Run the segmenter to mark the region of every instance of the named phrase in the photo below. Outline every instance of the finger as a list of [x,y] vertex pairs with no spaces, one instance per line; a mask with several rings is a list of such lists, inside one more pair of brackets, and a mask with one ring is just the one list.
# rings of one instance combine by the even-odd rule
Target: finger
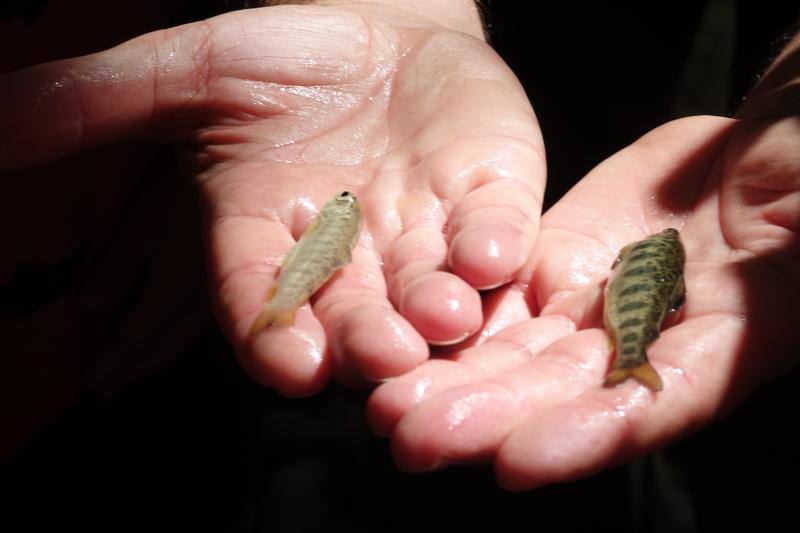
[[232,344],[245,371],[264,386],[270,387],[287,396],[305,396],[320,391],[330,378],[330,363],[326,338],[323,328],[307,304],[298,310],[293,327],[268,328],[254,336],[249,336],[248,331],[265,303],[267,291],[276,281],[281,261],[294,244],[294,240],[282,222],[244,215],[220,218],[211,223],[209,230],[209,245],[212,293],[216,300],[217,317]]
[[450,243],[448,261],[451,270],[473,286],[479,289],[492,288],[507,282],[515,276],[530,254],[537,233],[541,201],[538,171],[544,174],[544,169],[535,153],[527,144],[515,149],[513,144],[506,142],[503,150],[511,162],[504,171],[514,178],[498,179],[481,185],[459,200],[449,218]]
[[[200,23],[184,27],[170,36],[166,31],[148,34],[101,53],[42,64],[0,76],[0,98],[12,105],[4,105],[0,114],[3,123],[9,125],[0,134],[0,168],[11,168],[44,163],[92,146],[145,135],[158,115],[186,102],[191,95],[190,88],[199,89],[200,71],[192,56],[203,51],[206,33]],[[170,68],[158,67],[171,53],[176,54]],[[181,41],[185,47],[178,50]]]
[[380,386],[371,396],[367,405],[367,417],[373,430],[380,435],[391,435],[399,420],[416,406],[429,398],[435,397],[444,391],[465,385],[477,383],[528,363],[541,350],[559,338],[575,330],[572,324],[560,316],[530,320],[510,326],[482,345],[465,350],[447,359],[435,359],[407,374],[390,380]]
[[[0,122],[5,126],[0,133],[0,169],[16,168],[48,162],[79,150],[124,139],[152,138],[164,141],[183,137],[214,120],[215,115],[266,117],[285,112],[293,97],[279,91],[279,84],[323,86],[334,80],[339,84],[364,74],[352,66],[370,63],[357,55],[364,47],[351,45],[366,40],[367,31],[360,17],[316,11],[305,26],[297,26],[296,6],[227,14],[204,21],[147,34],[100,53],[38,65],[0,76]],[[229,128],[206,132],[206,141],[231,142]],[[249,84],[258,84],[262,97],[253,98]]]
[[389,301],[378,255],[360,244],[354,250],[352,263],[344,268],[330,280],[315,299],[313,308],[316,315],[325,328],[330,340],[335,372],[339,381],[351,381],[350,376],[378,380],[401,374],[416,367],[428,358],[428,346],[424,339],[405,318],[395,311]]
[[438,199],[427,191],[410,191],[399,200],[399,210],[404,230],[391,246],[387,254],[384,266],[388,282],[389,295],[401,314],[411,323],[428,342],[436,344],[452,344],[460,341],[479,329],[482,321],[480,298],[477,292],[457,276],[441,271],[446,261],[447,247],[442,231],[445,220],[445,213]]
[[[415,67],[410,76],[398,77],[393,99],[392,114],[403,112],[401,120],[392,121],[394,139],[407,141],[396,160],[387,160],[387,167],[403,169],[407,205],[436,203],[428,220],[403,220],[402,234],[388,254],[387,266],[390,294],[403,315],[433,344],[454,344],[481,327],[477,293],[470,286],[482,287],[495,286],[511,278],[531,249],[534,225],[541,205],[536,198],[544,187],[544,162],[541,138],[537,122],[524,92],[514,76],[494,52],[470,39],[449,35],[447,39],[431,38],[416,50]],[[492,201],[503,186],[488,186],[484,192],[477,192],[459,211],[459,204],[474,190],[493,181],[516,182],[518,190],[526,190],[532,198],[531,205],[524,206],[522,215],[509,222],[518,232],[501,223],[487,224]],[[515,210],[506,192],[496,209],[502,213]],[[451,256],[443,232],[457,241]],[[452,232],[445,225],[456,222],[459,228]],[[442,272],[447,266],[453,269],[454,276]],[[420,191],[428,191],[432,196],[426,199]]]
[[717,235],[717,241],[722,240],[735,249],[743,249],[758,253],[771,253],[777,248],[791,249],[800,225],[800,163],[795,156],[797,152],[786,150],[786,146],[794,144],[800,139],[800,129],[796,116],[768,123],[754,124],[743,123],[732,139],[722,171],[729,178],[729,186],[724,188],[719,202],[725,207],[720,209],[721,223],[726,230],[725,235]]
[[523,490],[549,483],[578,479],[655,449],[707,423],[723,408],[737,361],[729,355],[735,353],[745,331],[745,324],[734,316],[706,315],[685,322],[664,332],[661,338],[650,347],[651,359],[665,383],[663,391],[655,394],[632,380],[613,389],[598,386],[588,387],[584,393],[555,405],[529,413],[529,417],[512,431],[499,450],[495,465],[499,483],[510,490]]
[[490,74],[496,80],[490,87],[485,84],[486,71],[472,78],[460,79],[463,73],[474,74],[473,66],[461,64],[462,73],[453,73],[459,80],[458,92],[445,89],[440,113],[424,128],[424,134],[437,148],[420,167],[419,173],[428,177],[433,191],[450,206],[447,231],[449,248],[448,261],[450,269],[478,289],[495,287],[507,282],[515,276],[530,254],[537,234],[546,176],[545,151],[537,120],[523,90],[502,62],[486,57],[481,69],[496,70]]
[[[594,329],[581,331],[558,340],[525,363],[474,383],[453,388],[431,397],[417,406],[401,419],[392,436],[392,449],[396,461],[402,468],[417,471],[440,467],[451,462],[469,462],[485,460],[493,456],[508,434],[523,420],[533,412],[547,409],[579,394],[594,383],[601,384],[609,350],[607,339],[603,331]],[[521,348],[499,343],[483,356]],[[481,347],[489,350],[492,341]]]

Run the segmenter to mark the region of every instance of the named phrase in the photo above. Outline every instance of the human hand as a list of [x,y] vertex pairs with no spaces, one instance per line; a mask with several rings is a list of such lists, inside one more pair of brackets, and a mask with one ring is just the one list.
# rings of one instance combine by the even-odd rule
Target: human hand
[[[477,35],[479,24],[450,17],[447,26],[385,6],[360,4],[355,6],[288,6],[236,12],[195,24],[143,36],[106,52],[19,71],[0,79],[0,94],[16,105],[5,108],[3,122],[11,124],[0,144],[0,169],[43,163],[89,147],[130,138],[182,141],[199,183],[205,213],[208,262],[217,315],[245,367],[259,381],[289,395],[310,394],[322,387],[334,371],[341,380],[380,379],[409,370],[428,357],[427,342],[449,343],[479,329],[482,316],[477,289],[511,280],[526,258],[535,237],[544,173],[544,157],[534,116],[516,79]],[[284,255],[324,201],[345,188],[358,194],[365,212],[365,229],[351,264],[318,293],[311,309],[300,309],[294,328],[269,330],[251,340],[245,336]]]
[[[797,234],[800,161],[794,152],[800,139],[800,125],[795,116],[770,121],[696,117],[663,125],[598,166],[545,215],[532,258],[517,281],[498,295],[493,329],[477,344],[442,360],[431,360],[407,375],[389,381],[374,392],[367,412],[376,431],[392,436],[393,452],[401,468],[424,470],[459,462],[493,461],[499,483],[513,491],[580,478],[662,446],[713,421],[739,403],[757,387],[797,362],[800,277]],[[650,359],[664,380],[664,390],[655,394],[632,380],[613,388],[602,387],[611,354],[608,335],[601,326],[602,285],[621,246],[667,227],[679,227],[687,253],[685,276],[688,295],[680,316],[671,318],[649,351]]]
[[[153,367],[154,357],[163,359],[166,351],[176,352],[177,337],[186,332],[186,322],[195,315],[174,313],[174,302],[185,305],[187,287],[196,298],[205,292],[203,274],[183,271],[176,280],[166,262],[174,269],[182,268],[175,255],[190,266],[198,264],[185,250],[199,248],[199,237],[186,239],[184,229],[191,224],[189,238],[197,233],[197,223],[184,213],[197,211],[186,191],[189,182],[177,179],[169,150],[130,142],[94,149],[48,164],[2,172],[3,193],[0,197],[0,241],[3,251],[0,266],[0,334],[6,347],[0,362],[0,406],[0,462],[9,456],[35,431],[57,415],[79,395],[87,364],[104,360],[102,387],[106,392]],[[115,20],[98,31],[74,31],[85,26],[85,14],[79,10],[60,11],[48,9],[34,21],[2,20],[0,43],[16,52],[2,56],[0,73],[42,62],[58,54],[74,54],[97,48],[108,34],[135,33],[136,21]],[[116,369],[111,364],[131,342],[146,348],[126,357]],[[6,99],[0,106],[0,115],[6,117],[17,103]],[[69,39],[57,47],[42,44],[60,42],[59,27]],[[164,232],[164,221],[178,216],[183,217]],[[17,132],[5,121],[5,134],[13,140]],[[14,147],[4,139],[2,148]],[[167,242],[159,252],[159,242]],[[98,352],[111,356],[98,358]]]

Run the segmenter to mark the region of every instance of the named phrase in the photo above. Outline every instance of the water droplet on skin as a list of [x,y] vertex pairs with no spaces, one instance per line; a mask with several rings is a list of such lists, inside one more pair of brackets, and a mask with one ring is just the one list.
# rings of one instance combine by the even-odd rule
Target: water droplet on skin
[[409,340],[406,331],[401,324],[394,317],[390,316],[386,319],[387,325],[391,328],[392,332],[391,341],[391,345],[397,350],[407,351],[413,349],[413,344]]
[[482,405],[491,395],[486,392],[474,393],[464,397],[454,402],[447,414],[446,418],[448,425],[448,429],[451,430],[458,428],[462,423],[470,417],[474,410]]
[[461,308],[461,303],[458,299],[454,298],[446,298],[445,303],[450,310],[456,314],[460,314]]
[[304,341],[307,347],[307,353],[310,358],[315,364],[319,365],[322,361],[324,355],[323,351],[317,342],[316,339],[303,330],[293,327],[292,328],[293,332],[296,336]]
[[500,247],[496,240],[491,239],[488,243],[487,248],[487,254],[489,258],[496,259],[500,257]]
[[431,379],[427,377],[421,379],[415,384],[414,391],[414,399],[415,403],[418,403],[424,399],[427,391],[432,383]]

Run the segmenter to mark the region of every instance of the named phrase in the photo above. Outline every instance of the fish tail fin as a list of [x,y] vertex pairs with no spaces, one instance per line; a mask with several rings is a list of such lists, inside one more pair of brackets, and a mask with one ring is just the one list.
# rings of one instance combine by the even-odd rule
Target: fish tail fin
[[609,387],[613,387],[629,378],[633,378],[650,389],[655,392],[662,390],[663,384],[659,375],[648,361],[635,367],[612,370],[607,376],[603,386]]
[[296,309],[283,310],[279,309],[273,309],[266,305],[256,318],[249,331],[249,336],[253,336],[262,330],[270,326],[287,327],[294,324]]
[[269,304],[277,292],[278,285],[276,282],[267,292],[266,300],[267,302],[251,326],[248,335],[252,337],[260,331],[270,326],[284,327],[293,325],[296,313],[296,309],[276,309]]

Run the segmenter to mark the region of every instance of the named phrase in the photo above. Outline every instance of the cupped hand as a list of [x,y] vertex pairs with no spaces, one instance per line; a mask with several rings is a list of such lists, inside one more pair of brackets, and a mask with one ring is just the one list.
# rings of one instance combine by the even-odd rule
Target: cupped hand
[[[246,370],[261,382],[291,396],[314,393],[335,373],[345,382],[386,378],[409,370],[428,358],[428,345],[453,343],[478,330],[483,322],[478,289],[496,286],[514,278],[527,258],[536,234],[545,172],[542,145],[534,115],[516,78],[481,39],[479,23],[442,25],[396,9],[365,4],[338,7],[286,6],[242,11],[140,37],[106,52],[32,67],[0,78],[0,93],[11,105],[4,107],[0,168],[19,168],[44,163],[86,148],[127,139],[152,139],[179,143],[199,184],[204,211],[210,283],[217,316]],[[246,334],[274,280],[282,259],[325,200],[344,189],[354,192],[361,201],[366,223],[351,264],[341,271],[298,313],[294,327],[269,329],[250,339]]]
[[[405,376],[388,381],[374,392],[369,405],[370,420],[378,432],[391,435],[395,457],[401,468],[425,470],[460,462],[493,461],[500,484],[518,490],[583,477],[661,446],[703,426],[730,409],[760,385],[796,362],[800,313],[795,302],[800,294],[800,161],[796,154],[800,132],[797,117],[761,122],[695,116],[664,125],[599,165],[544,216],[532,258],[515,284],[497,294],[486,332],[471,346],[443,359],[433,359]],[[602,387],[612,350],[601,319],[603,284],[620,247],[668,227],[679,228],[687,253],[685,272],[687,299],[680,315],[669,318],[659,338],[648,350],[651,361],[664,380],[664,390],[655,394],[632,379],[614,388]]]

